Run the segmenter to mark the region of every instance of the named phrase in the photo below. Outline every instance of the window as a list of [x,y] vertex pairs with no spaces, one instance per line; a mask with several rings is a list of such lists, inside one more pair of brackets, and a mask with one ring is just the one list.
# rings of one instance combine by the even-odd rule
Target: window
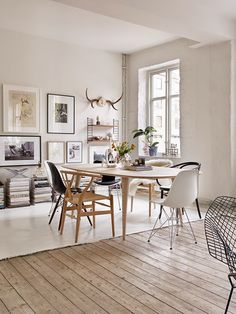
[[168,155],[179,155],[180,151],[180,82],[179,63],[174,65],[153,71],[148,72],[149,74],[149,124],[153,126],[157,129],[157,140],[159,141],[158,150],[160,153],[164,153]]

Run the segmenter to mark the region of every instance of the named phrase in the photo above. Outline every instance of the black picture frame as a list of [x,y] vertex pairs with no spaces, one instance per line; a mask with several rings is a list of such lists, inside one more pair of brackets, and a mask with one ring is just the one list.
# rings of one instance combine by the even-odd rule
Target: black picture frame
[[19,166],[31,166],[38,165],[41,161],[41,136],[16,135],[0,135],[0,167]]
[[47,133],[66,134],[75,134],[75,97],[70,95],[54,94],[48,93],[47,96]]

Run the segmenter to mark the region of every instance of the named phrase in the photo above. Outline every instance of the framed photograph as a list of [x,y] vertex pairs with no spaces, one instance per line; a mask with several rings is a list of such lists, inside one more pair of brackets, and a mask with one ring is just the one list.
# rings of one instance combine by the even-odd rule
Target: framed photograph
[[3,132],[20,133],[39,133],[40,129],[39,110],[39,97],[40,93],[38,88],[18,86],[16,85],[3,85]]
[[67,154],[66,162],[69,163],[81,163],[82,161],[82,142],[80,141],[68,141],[67,144]]
[[65,143],[60,141],[54,142],[48,141],[47,144],[48,160],[56,164],[60,164],[65,162],[65,157],[64,159],[65,153]]
[[89,163],[98,163],[103,161],[104,158],[105,160],[105,153],[108,148],[109,150],[109,146],[90,146],[89,149]]
[[47,94],[47,133],[75,134],[75,97],[73,96],[53,94]]
[[7,136],[3,135],[0,135],[0,166],[12,166],[33,165],[37,165],[41,160],[41,136],[17,136],[11,135]]

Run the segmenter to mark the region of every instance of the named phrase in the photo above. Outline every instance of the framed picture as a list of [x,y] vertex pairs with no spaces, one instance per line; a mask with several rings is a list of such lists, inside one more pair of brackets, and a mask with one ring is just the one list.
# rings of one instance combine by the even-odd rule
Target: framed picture
[[0,135],[0,166],[10,166],[33,165],[37,165],[41,160],[41,136],[17,136],[11,135],[7,136],[3,135]]
[[60,141],[54,142],[48,141],[47,144],[48,160],[56,164],[60,164],[65,162],[65,157],[64,159],[65,153],[65,143]]
[[80,141],[68,141],[67,144],[67,155],[66,162],[71,163],[73,162],[77,163],[81,163],[82,161],[82,142]]
[[39,133],[40,128],[39,111],[39,95],[40,93],[38,88],[18,86],[16,85],[3,85],[3,132],[20,133]]
[[105,157],[105,153],[108,148],[109,150],[109,146],[90,146],[89,149],[89,163],[95,163],[102,162]]
[[73,96],[53,94],[47,94],[47,132],[50,133],[73,134],[75,133],[75,97]]

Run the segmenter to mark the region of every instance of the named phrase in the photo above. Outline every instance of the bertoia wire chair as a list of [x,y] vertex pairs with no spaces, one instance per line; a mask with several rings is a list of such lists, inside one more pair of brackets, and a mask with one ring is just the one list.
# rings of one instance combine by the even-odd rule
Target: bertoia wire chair
[[206,238],[209,254],[216,259],[228,265],[229,271],[228,277],[231,287],[231,288],[226,306],[225,313],[227,313],[230,303],[234,288],[236,288],[236,198],[228,196],[220,196],[215,199],[211,204],[209,208],[206,213],[204,224]]

